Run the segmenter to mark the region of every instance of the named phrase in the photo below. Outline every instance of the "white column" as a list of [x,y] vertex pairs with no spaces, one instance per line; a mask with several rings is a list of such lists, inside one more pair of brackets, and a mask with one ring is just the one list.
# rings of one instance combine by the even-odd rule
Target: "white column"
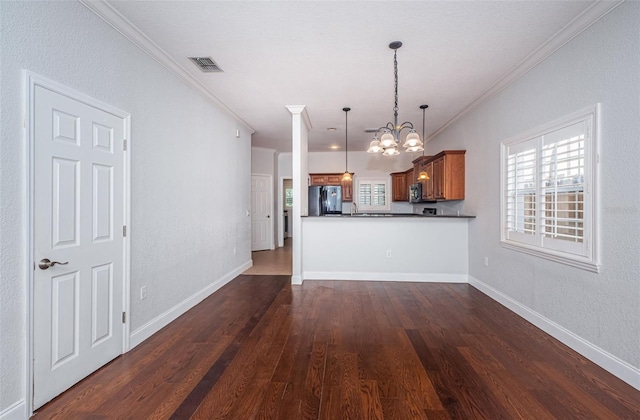
[[292,162],[293,194],[293,231],[297,233],[292,237],[292,284],[302,284],[302,246],[303,236],[301,216],[308,216],[308,133],[312,127],[306,110],[304,105],[286,106],[292,116]]

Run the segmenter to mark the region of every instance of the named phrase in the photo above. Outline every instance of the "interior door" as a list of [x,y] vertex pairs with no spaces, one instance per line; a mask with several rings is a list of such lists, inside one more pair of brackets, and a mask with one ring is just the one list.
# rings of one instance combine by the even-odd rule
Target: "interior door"
[[251,186],[252,220],[252,251],[266,250],[271,248],[273,231],[271,217],[271,208],[272,186],[271,177],[267,175],[252,175]]
[[123,344],[124,198],[124,161],[123,142],[126,122],[122,118],[36,85],[34,100],[34,202],[33,247],[34,257],[33,310],[33,408],[39,407],[123,352]]

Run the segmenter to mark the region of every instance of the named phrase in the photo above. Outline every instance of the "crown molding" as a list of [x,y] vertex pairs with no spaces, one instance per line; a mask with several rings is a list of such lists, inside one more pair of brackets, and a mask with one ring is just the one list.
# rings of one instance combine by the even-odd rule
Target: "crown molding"
[[598,0],[551,37],[544,43],[512,68],[489,88],[429,136],[425,142],[433,139],[457,121],[490,99],[515,82],[593,24],[624,2],[626,0]]
[[312,126],[310,118],[306,109],[306,105],[288,105],[286,107],[292,115],[299,114],[301,114],[303,120],[308,131],[312,130]]
[[216,96],[202,83],[190,73],[137,27],[114,8],[105,0],[77,0],[83,5],[92,12],[103,20],[139,48],[149,56],[223,112],[242,123],[250,130],[252,135],[255,131],[243,118],[232,109],[225,104]]

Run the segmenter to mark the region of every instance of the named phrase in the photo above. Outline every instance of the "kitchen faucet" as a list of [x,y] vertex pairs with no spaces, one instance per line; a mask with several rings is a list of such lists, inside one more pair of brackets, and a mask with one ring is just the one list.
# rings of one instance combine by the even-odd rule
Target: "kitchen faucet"
[[[354,213],[358,213],[358,207],[356,203],[354,202],[353,201],[350,207],[350,214],[352,217]],[[355,210],[354,212],[354,208],[355,206]]]

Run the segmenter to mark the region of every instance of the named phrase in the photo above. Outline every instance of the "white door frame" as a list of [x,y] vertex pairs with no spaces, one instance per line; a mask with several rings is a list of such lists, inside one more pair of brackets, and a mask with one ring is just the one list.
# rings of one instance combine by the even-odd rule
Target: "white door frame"
[[[121,118],[125,121],[125,137],[127,141],[127,149],[124,156],[124,221],[128,231],[124,239],[123,272],[123,311],[130,315],[130,218],[130,183],[131,161],[130,157],[131,137],[130,125],[131,115],[126,112],[46,78],[26,70],[24,71],[25,107],[24,112],[26,177],[28,193],[26,194],[25,207],[28,211],[28,219],[25,224],[25,237],[27,261],[25,269],[26,273],[27,285],[25,320],[26,331],[25,348],[25,404],[28,417],[33,414],[33,357],[34,353],[33,344],[33,325],[34,297],[33,293],[34,271],[35,264],[34,257],[34,229],[35,217],[34,198],[35,166],[34,162],[35,154],[34,120],[35,112],[35,87],[39,86],[87,105],[97,108]],[[123,339],[122,353],[129,351],[130,319],[128,315],[122,329]]]
[[282,176],[279,177],[277,196],[277,207],[276,211],[278,216],[277,231],[277,247],[284,247],[284,232],[285,228],[283,220],[284,208],[283,202],[285,193],[283,184],[285,179],[289,179]]
[[[261,176],[269,178],[269,187],[270,193],[268,194],[269,200],[269,207],[271,215],[273,216],[274,212],[273,181],[273,175],[264,173],[251,173],[251,176]],[[270,234],[269,235],[270,239],[269,244],[269,249],[275,249],[274,232],[274,217],[270,217],[269,218],[269,230]],[[253,216],[254,209],[252,207],[251,211]]]

